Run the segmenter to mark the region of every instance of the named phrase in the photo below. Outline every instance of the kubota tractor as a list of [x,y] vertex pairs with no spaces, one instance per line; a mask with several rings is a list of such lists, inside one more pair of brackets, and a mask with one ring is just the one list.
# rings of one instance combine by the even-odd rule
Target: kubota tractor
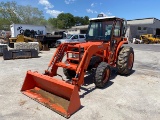
[[[26,77],[23,85],[21,91],[24,94],[39,102],[45,106],[49,108],[67,118],[79,109],[81,105],[78,90],[79,92],[80,88],[84,83],[84,77],[87,71],[91,70],[95,70],[95,74],[94,81],[96,88],[102,88],[106,85],[109,80],[111,73],[111,68],[116,67],[119,74],[123,75],[127,75],[131,73],[133,65],[134,59],[134,52],[132,47],[124,46],[122,45],[128,43],[127,39],[124,37],[126,30],[126,20],[116,17],[106,17],[100,16],[97,18],[90,19],[90,23],[88,28],[88,32],[86,38],[87,43],[65,43],[60,45],[56,50],[49,64],[47,69],[44,74],[39,73],[37,72],[27,71]],[[66,80],[61,80],[56,77],[58,75],[57,70],[60,67],[62,67],[66,77],[70,78],[71,82],[65,81]]]

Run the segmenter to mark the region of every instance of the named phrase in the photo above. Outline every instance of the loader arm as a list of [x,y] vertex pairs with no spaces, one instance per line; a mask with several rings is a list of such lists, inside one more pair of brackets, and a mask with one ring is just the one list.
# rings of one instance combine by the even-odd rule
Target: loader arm
[[61,62],[64,56],[65,52],[67,48],[67,43],[63,43],[65,44],[61,44],[56,50],[56,51],[53,56],[48,66],[48,68],[49,69],[45,70],[45,75],[50,75],[48,76],[52,77],[57,75],[57,71],[58,67],[56,64],[57,62]]

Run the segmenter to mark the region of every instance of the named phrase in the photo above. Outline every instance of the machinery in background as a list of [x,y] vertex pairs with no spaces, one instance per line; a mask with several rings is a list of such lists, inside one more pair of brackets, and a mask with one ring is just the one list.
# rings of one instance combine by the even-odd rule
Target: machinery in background
[[10,24],[11,36],[12,38],[17,37],[17,35],[24,33],[25,36],[28,37],[32,37],[33,39],[34,35],[46,35],[46,26],[31,25],[27,24],[12,24],[11,26]]
[[25,44],[26,46],[26,43],[31,44],[28,42],[38,42],[39,46],[39,48],[35,48],[39,50],[38,51],[43,49],[42,42],[41,44],[40,40],[35,38],[36,37],[32,38],[34,37],[29,37],[24,34],[21,34],[17,35],[17,37],[13,37],[9,38],[10,42],[9,40],[9,47],[16,49],[18,48],[15,46],[20,46],[22,47],[17,49],[22,49],[26,48]]
[[[160,43],[160,35],[146,34],[145,35],[140,35],[140,40],[142,41],[140,43],[144,43],[144,44],[154,44],[154,43]],[[138,42],[139,43],[139,42]]]
[[143,34],[139,36],[139,39],[133,38],[133,43],[136,44],[155,44],[160,43],[160,30],[158,27],[155,31],[155,34]]
[[11,26],[10,24],[11,36],[11,37],[9,41],[9,47],[14,48],[14,43],[25,42],[38,42],[39,44],[39,50],[42,50],[43,48],[42,44],[39,39],[36,38],[36,36],[41,35],[46,35],[46,27],[44,26],[33,25],[23,24],[12,24]]
[[37,38],[41,41],[42,45],[47,45],[49,48],[56,47],[56,44],[57,40],[66,38],[67,37],[67,33],[64,31],[57,31],[53,33],[54,34],[49,33],[45,35],[38,35]]
[[[37,58],[38,56],[39,51],[42,50],[43,47],[41,43],[38,39],[35,38],[36,31],[27,29],[26,30],[22,30],[23,27],[18,27],[14,24],[12,25],[11,26],[11,38],[9,38],[9,42],[8,44],[10,48],[8,49],[4,49],[3,52],[3,56],[4,60],[14,59],[23,58]],[[16,32],[19,31],[20,31],[20,33]],[[16,37],[14,36],[17,35]],[[27,26],[26,24],[25,26]]]
[[15,42],[31,42],[35,41],[39,42],[40,47],[40,51],[41,49],[44,50],[49,50],[49,47],[55,47],[56,41],[59,39],[66,38],[67,33],[64,32],[66,31],[57,31],[53,33],[55,34],[47,33],[46,31],[46,27],[44,26],[29,25],[25,24],[13,24],[10,26],[11,34],[10,43],[10,47],[13,47]]
[[[40,50],[49,50],[49,47],[54,47],[56,42],[56,40],[67,37],[66,36],[66,33],[63,31],[58,31],[53,34],[54,35],[46,33],[46,27],[44,26],[26,25],[27,24],[12,24],[11,26],[10,24],[11,36],[8,41],[8,44],[10,48],[12,48],[13,49],[4,50],[3,56],[5,60],[8,59],[24,58],[37,57]],[[33,54],[35,55],[30,55]],[[30,50],[30,54],[29,52]],[[35,52],[36,51],[38,52]]]

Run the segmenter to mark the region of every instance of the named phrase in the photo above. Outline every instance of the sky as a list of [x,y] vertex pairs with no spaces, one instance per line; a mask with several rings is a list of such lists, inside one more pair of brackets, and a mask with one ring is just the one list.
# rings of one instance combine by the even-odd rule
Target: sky
[[30,5],[34,7],[36,7],[40,10],[42,10],[46,19],[50,18],[56,18],[58,14],[63,13],[71,13],[72,15],[81,17],[88,16],[89,18],[93,18],[97,17],[98,14],[101,13],[105,14],[107,16],[115,16],[129,20],[135,19],[148,18],[153,17],[159,19],[160,19],[160,0],[0,0],[0,2],[13,1],[17,2],[17,4],[22,5]]

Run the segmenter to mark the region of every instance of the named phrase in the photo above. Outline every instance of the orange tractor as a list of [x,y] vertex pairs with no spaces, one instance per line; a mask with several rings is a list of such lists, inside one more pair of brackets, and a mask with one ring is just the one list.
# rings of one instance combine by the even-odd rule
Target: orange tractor
[[[111,73],[111,68],[116,67],[119,74],[123,75],[127,75],[131,73],[133,65],[134,59],[134,52],[132,47],[124,46],[122,45],[128,43],[126,38],[124,37],[126,30],[126,20],[115,17],[106,17],[100,16],[96,18],[90,19],[90,23],[88,28],[88,32],[86,36],[86,41],[88,42],[82,43],[65,43],[60,45],[56,50],[49,64],[47,69],[44,74],[39,73],[37,72],[27,71],[26,77],[23,85],[21,91],[24,94],[37,101],[45,106],[67,118],[78,110],[79,110],[81,106],[79,94],[80,88],[84,83],[84,77],[87,71],[94,70],[95,75],[94,80],[95,86],[99,88],[103,88],[109,80]],[[62,76],[57,73],[57,69],[61,66],[63,68],[63,72],[70,81],[62,79],[62,81],[55,76]]]

